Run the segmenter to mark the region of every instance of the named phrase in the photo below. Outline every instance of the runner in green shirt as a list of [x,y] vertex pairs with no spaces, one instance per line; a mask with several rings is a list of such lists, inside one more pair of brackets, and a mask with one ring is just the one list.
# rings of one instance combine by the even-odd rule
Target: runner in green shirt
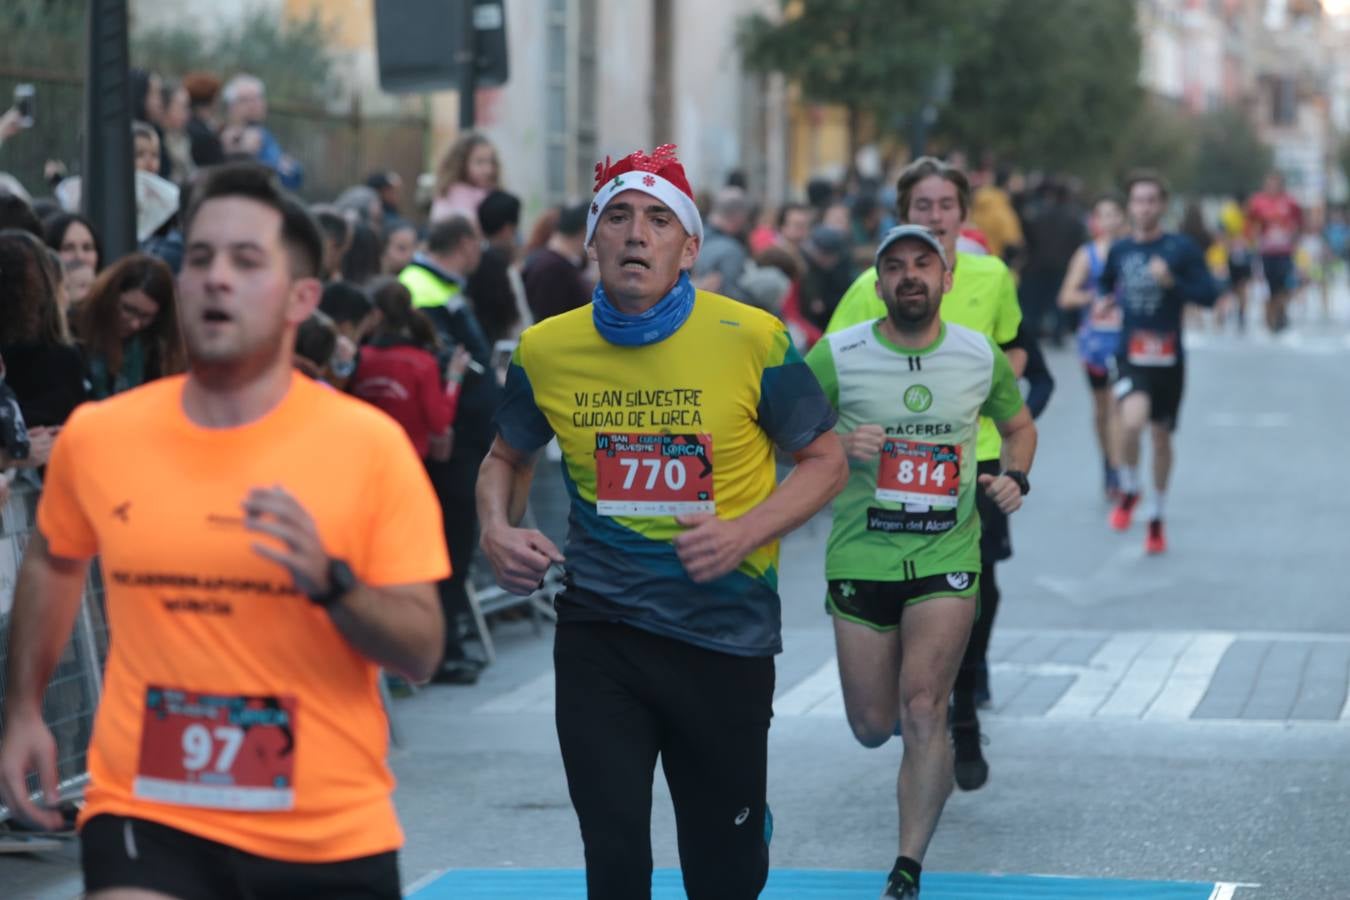
[[[850,480],[834,506],[834,523],[827,549],[828,610],[834,617],[837,653],[847,715],[856,738],[866,747],[881,747],[901,725],[905,746],[897,784],[901,827],[898,855],[883,897],[917,898],[921,862],[953,783],[953,752],[947,736],[947,704],[975,616],[981,554],[976,494],[982,492],[1006,514],[1021,507],[1037,434],[1008,360],[989,337],[938,317],[951,277],[942,243],[925,228],[909,224],[889,231],[878,249],[878,290],[887,315],[827,336],[812,349],[806,360],[839,413],[838,429],[850,460]],[[976,474],[978,420],[982,414],[992,418],[1002,436],[1003,472]]]
[[[1021,316],[1014,280],[1006,265],[996,257],[956,252],[960,229],[970,210],[970,186],[964,173],[932,157],[920,157],[904,169],[897,180],[897,213],[900,221],[927,227],[943,246],[947,260],[952,261],[952,285],[941,301],[940,316],[945,323],[963,325],[989,337],[1004,350],[1016,376],[1022,377],[1028,352],[1017,344]],[[976,498],[981,524],[979,610],[955,684],[952,732],[956,756],[955,778],[962,790],[976,790],[987,781],[989,768],[984,756],[976,703],[989,701],[987,649],[1000,598],[995,572],[996,563],[1012,557],[1011,536],[1007,517],[988,499]],[[887,314],[877,290],[877,271],[874,267],[861,275],[841,300],[827,329],[827,334],[861,322],[877,320]],[[981,420],[976,455],[980,475],[999,472],[1000,438],[994,423],[985,416]]]

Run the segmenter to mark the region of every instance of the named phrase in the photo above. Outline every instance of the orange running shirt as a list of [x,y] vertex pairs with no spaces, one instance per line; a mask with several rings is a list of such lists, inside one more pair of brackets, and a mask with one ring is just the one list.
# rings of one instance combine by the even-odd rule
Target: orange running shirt
[[191,423],[181,406],[184,377],[166,378],[73,413],[54,448],[37,522],[57,557],[101,557],[111,643],[89,757],[90,782],[82,822],[102,813],[141,817],[258,855],[294,862],[332,862],[394,850],[403,842],[392,801],[393,777],[386,764],[388,727],[378,691],[378,668],[349,645],[325,612],[295,590],[288,570],[255,554],[250,544],[271,539],[243,529],[241,503],[251,488],[280,485],[298,499],[315,521],[328,554],[346,560],[362,583],[384,586],[437,581],[450,571],[440,512],[430,481],[402,429],[381,411],[296,375],[283,401],[262,419],[242,427],[208,430]]

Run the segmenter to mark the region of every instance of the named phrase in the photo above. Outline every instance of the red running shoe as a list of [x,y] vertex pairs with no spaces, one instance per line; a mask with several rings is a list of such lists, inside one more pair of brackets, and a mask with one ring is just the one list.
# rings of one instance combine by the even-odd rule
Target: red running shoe
[[1125,493],[1120,496],[1120,500],[1109,516],[1109,524],[1112,529],[1123,532],[1131,527],[1133,510],[1139,499],[1139,493]]
[[1164,553],[1167,548],[1162,519],[1153,519],[1148,524],[1148,530],[1145,543],[1145,550],[1147,555],[1158,555]]

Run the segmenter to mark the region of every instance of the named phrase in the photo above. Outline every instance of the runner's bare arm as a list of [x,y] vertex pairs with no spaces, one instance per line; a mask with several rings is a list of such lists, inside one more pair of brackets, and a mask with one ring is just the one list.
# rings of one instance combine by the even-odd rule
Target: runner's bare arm
[[[1003,441],[1001,464],[1004,471],[1019,471],[1025,474],[1030,471],[1037,443],[1037,431],[1028,408],[1024,405],[1010,419],[995,421]],[[1005,475],[994,476],[982,475],[978,480],[980,486],[1005,514],[1013,512],[1023,504],[1021,490],[1013,480]]]
[[362,584],[329,609],[330,618],[347,641],[365,657],[416,682],[426,682],[435,671],[442,655],[444,622],[435,586],[432,582],[405,585],[373,587]]
[[53,809],[36,807],[28,798],[26,776],[36,769],[49,808],[57,802],[57,754],[54,740],[42,717],[42,698],[73,627],[88,567],[88,561],[54,556],[43,534],[35,530],[30,538],[18,578],[10,621],[4,739],[0,744],[0,801],[37,825],[53,829],[61,826],[61,815]]
[[734,571],[755,549],[783,536],[800,526],[833,499],[845,486],[848,476],[848,463],[838,434],[831,429],[794,454],[796,465],[790,474],[767,499],[736,520],[722,520],[708,513],[677,517],[677,522],[689,529],[676,537],[674,543],[679,558],[692,579],[700,583],[712,581]]
[[1026,368],[1028,357],[1027,351],[1020,346],[1015,341],[1002,348],[1015,377],[1021,378]]
[[537,530],[516,527],[524,515],[533,473],[533,456],[510,446],[498,436],[481,466],[476,491],[479,518],[482,530],[480,545],[493,569],[498,585],[517,595],[528,595],[540,586],[551,564],[563,562],[563,556],[551,540]]
[[[327,609],[338,631],[356,650],[374,662],[418,682],[429,679],[439,661],[443,648],[443,621],[434,585],[430,582],[377,587],[358,583],[354,589]],[[275,539],[277,543],[254,542],[253,551],[289,570],[297,587],[307,594],[322,594],[330,588],[330,558],[324,547],[313,519],[297,499],[280,487],[252,490],[243,504],[247,529]]]
[[1003,439],[1003,448],[1001,454],[1002,467],[1027,473],[1031,470],[1037,444],[1037,431],[1028,408],[1024,406],[1015,415],[1008,419],[995,423]]
[[1089,271],[1089,265],[1087,253],[1084,247],[1079,247],[1072,257],[1062,283],[1057,305],[1062,309],[1073,309],[1085,307],[1091,304],[1096,298],[1096,286],[1092,284],[1085,285]]

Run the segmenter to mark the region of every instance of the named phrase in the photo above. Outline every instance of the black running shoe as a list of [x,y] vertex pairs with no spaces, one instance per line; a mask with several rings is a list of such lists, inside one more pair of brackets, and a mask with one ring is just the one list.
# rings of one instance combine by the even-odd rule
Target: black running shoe
[[885,889],[881,895],[881,900],[917,900],[920,895],[919,887],[902,871],[897,864],[888,876]]
[[988,781],[989,767],[983,756],[981,748],[983,740],[978,721],[953,723],[951,728],[954,747],[954,775],[957,786],[964,791],[971,791],[979,789]]

